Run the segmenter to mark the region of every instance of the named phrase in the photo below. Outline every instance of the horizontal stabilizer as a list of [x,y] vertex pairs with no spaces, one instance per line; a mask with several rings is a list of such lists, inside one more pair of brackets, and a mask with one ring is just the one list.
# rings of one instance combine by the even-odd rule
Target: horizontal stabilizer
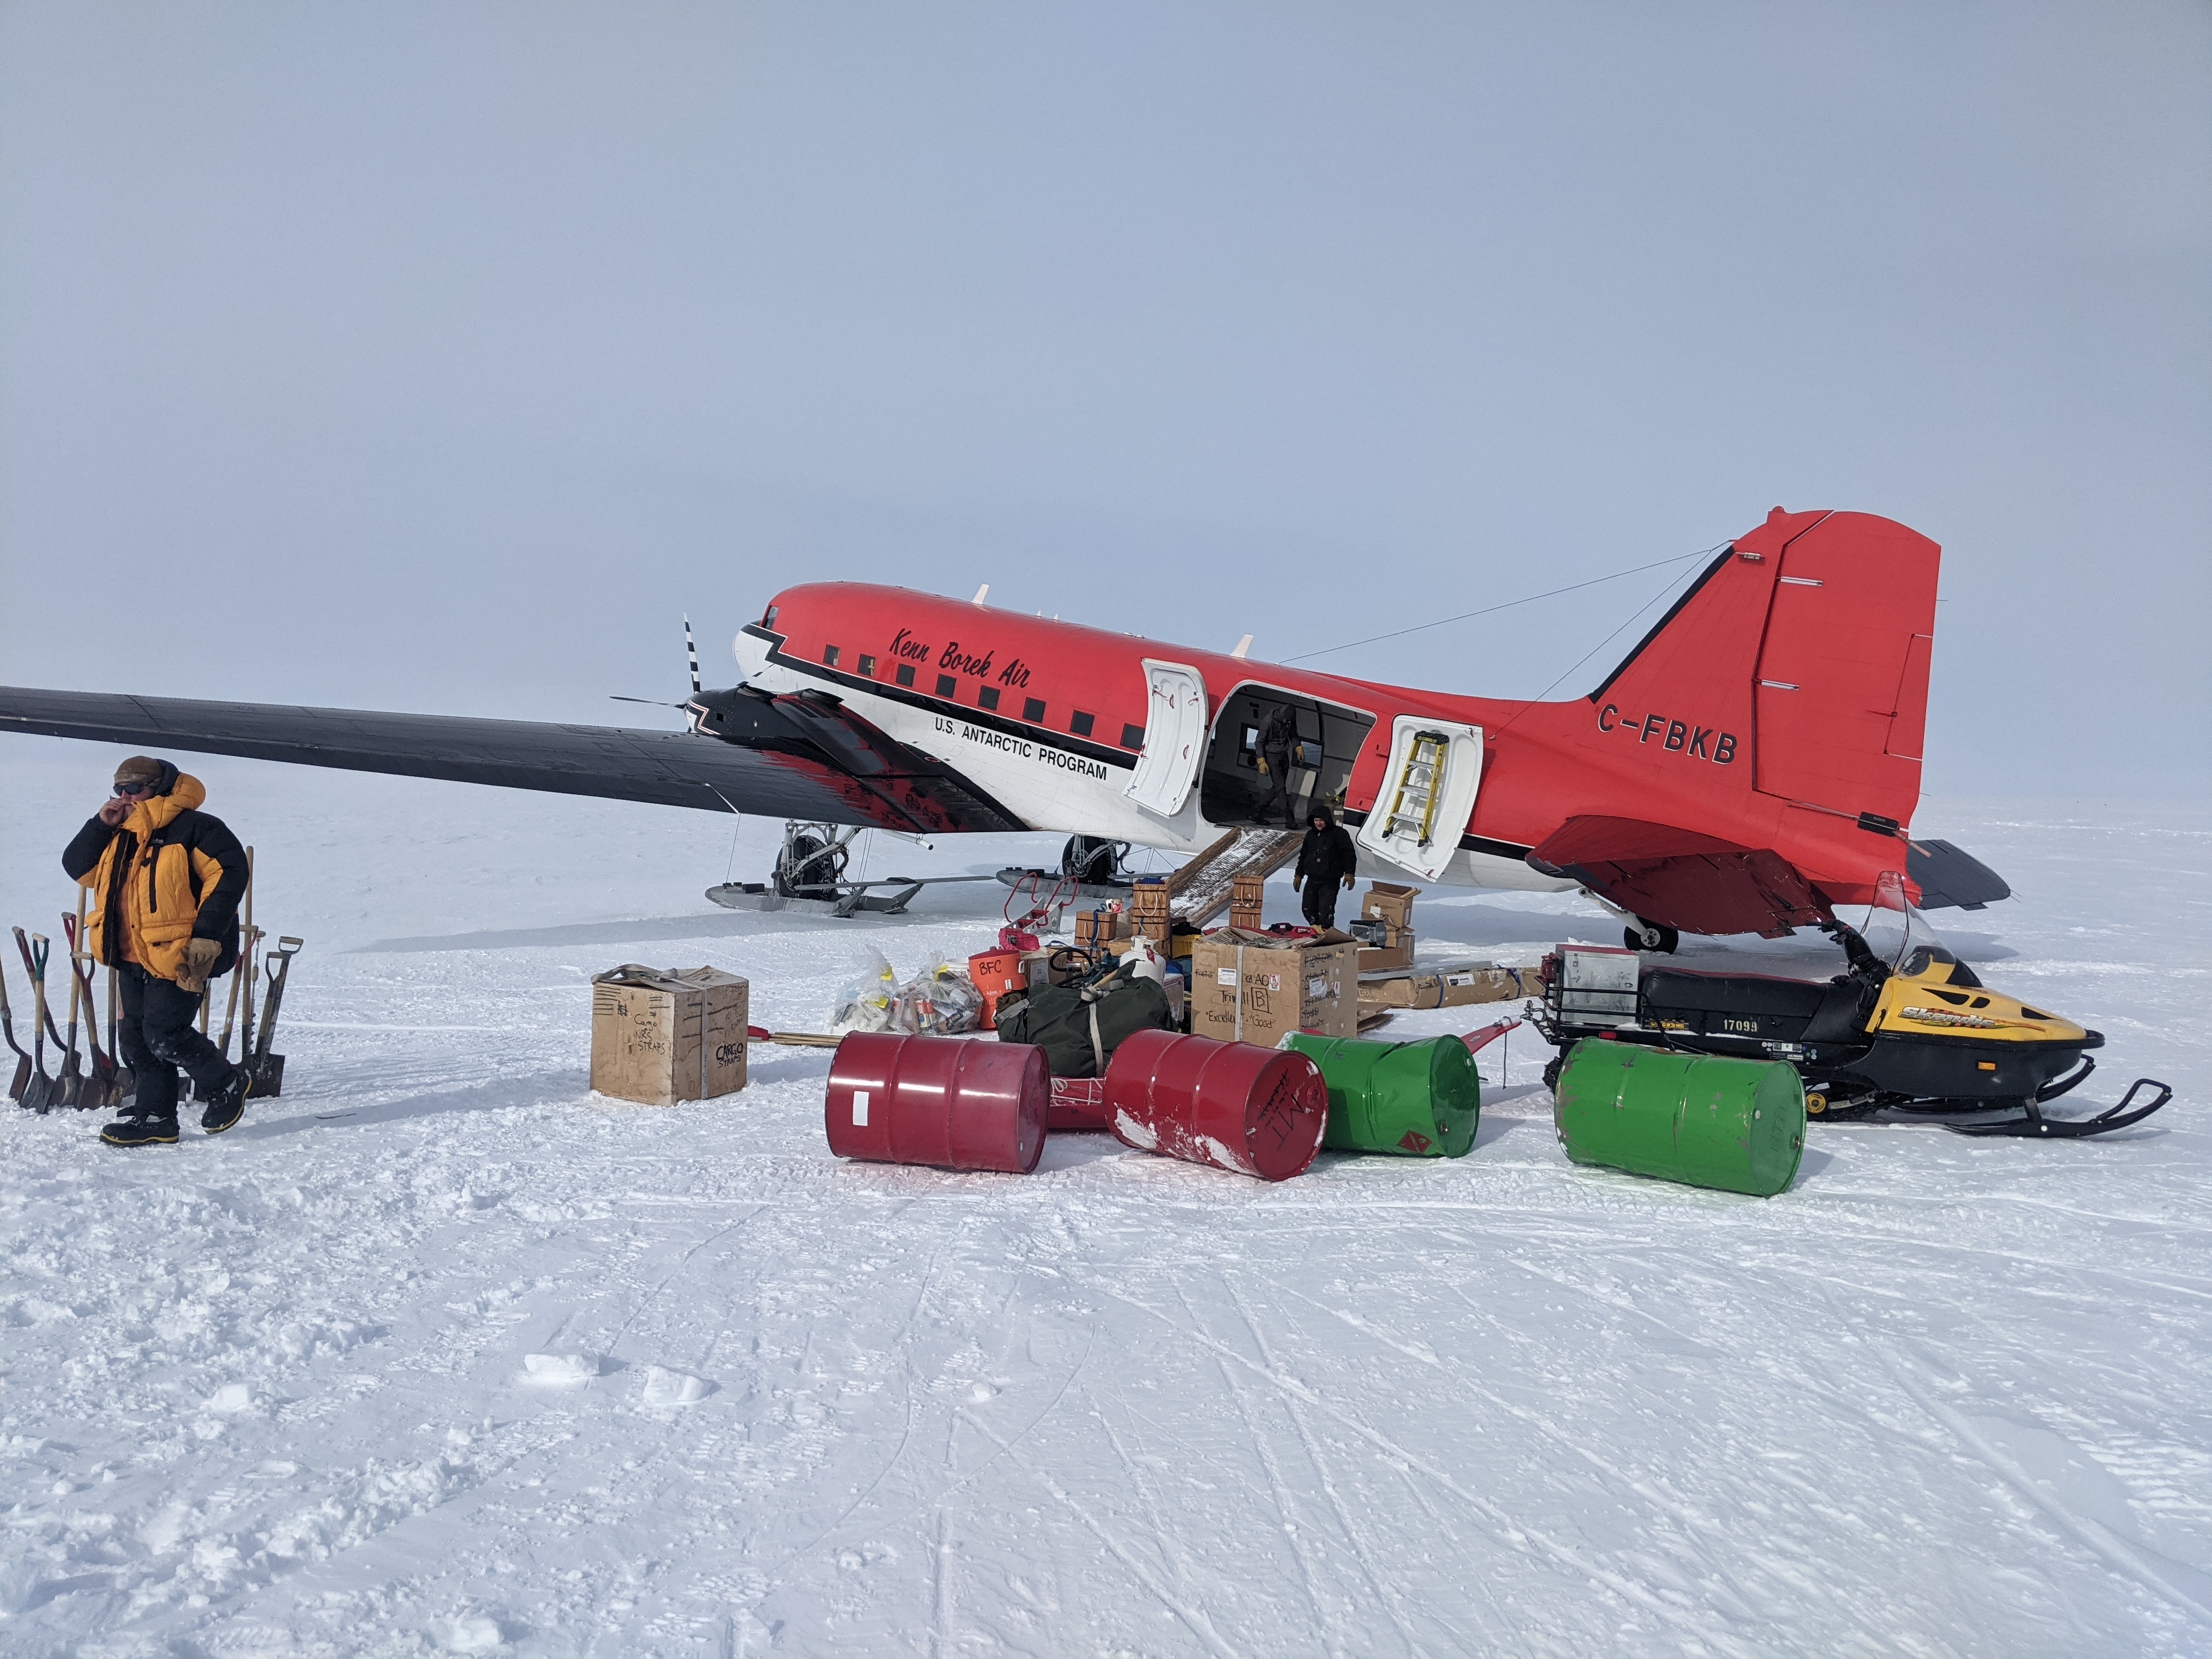
[[1831,919],[1829,905],[1790,863],[1770,849],[1746,848],[1707,836],[1635,819],[1586,815],[1571,817],[1528,855],[1528,862],[1545,873],[1576,880],[1608,902],[1644,920],[1701,934],[1756,933],[1772,938]]
[[1908,847],[1905,875],[1920,890],[1920,907],[1924,909],[1952,908],[1976,910],[2012,896],[2008,884],[1985,864],[1945,840],[1914,841]]

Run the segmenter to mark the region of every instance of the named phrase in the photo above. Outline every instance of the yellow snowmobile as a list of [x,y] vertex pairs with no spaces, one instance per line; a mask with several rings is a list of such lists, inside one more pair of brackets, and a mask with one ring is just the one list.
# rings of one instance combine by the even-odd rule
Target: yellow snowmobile
[[[2171,1100],[2170,1086],[2139,1078],[2119,1103],[2083,1120],[2045,1117],[2040,1108],[2077,1087],[2096,1068],[2088,1051],[2102,1047],[2103,1035],[1984,987],[1972,969],[1932,937],[1904,897],[1901,880],[1886,886],[1869,917],[1894,917],[1903,937],[1885,960],[1860,930],[1838,921],[1822,925],[1844,949],[1850,969],[1826,982],[1645,966],[1634,951],[1563,945],[1546,959],[1540,1030],[1562,1050],[1545,1075],[1549,1086],[1572,1042],[1594,1036],[1684,1052],[1790,1061],[1805,1079],[1808,1112],[1824,1121],[1862,1118],[1883,1111],[1934,1116],[1960,1134],[2077,1138],[2109,1133],[2142,1121]],[[2155,1091],[2148,1104],[2135,1104],[2143,1091]]]

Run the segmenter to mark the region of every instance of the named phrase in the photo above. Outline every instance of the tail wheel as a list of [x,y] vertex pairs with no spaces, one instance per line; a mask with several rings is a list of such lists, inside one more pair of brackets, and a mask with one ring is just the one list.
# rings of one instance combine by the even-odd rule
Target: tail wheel
[[1635,924],[1624,930],[1625,944],[1627,949],[1662,954],[1674,954],[1679,946],[1679,931],[1672,926],[1645,921],[1638,917]]

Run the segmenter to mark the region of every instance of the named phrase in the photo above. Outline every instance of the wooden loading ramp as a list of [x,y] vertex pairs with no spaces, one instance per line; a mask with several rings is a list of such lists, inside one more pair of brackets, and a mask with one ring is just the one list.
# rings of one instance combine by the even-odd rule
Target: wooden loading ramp
[[1192,927],[1201,929],[1230,905],[1234,881],[1239,877],[1267,878],[1297,857],[1304,833],[1297,830],[1232,829],[1171,874],[1168,879],[1171,915]]

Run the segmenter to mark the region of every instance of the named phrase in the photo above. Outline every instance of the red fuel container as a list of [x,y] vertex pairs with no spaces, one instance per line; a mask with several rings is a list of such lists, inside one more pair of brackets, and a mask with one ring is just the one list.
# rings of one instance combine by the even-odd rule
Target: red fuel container
[[1000,998],[1015,990],[1027,988],[1022,965],[1022,952],[1018,949],[1004,948],[971,955],[968,960],[969,976],[983,996],[984,1006],[980,1028],[988,1030],[995,1028],[995,1007]]
[[1133,1148],[1276,1181],[1299,1174],[1310,1165],[1321,1145],[1328,1115],[1328,1088],[1316,1066],[1303,1054],[1156,1030],[1133,1033],[1118,1046],[1104,1078],[1107,1121],[1117,1139]]
[[831,1152],[842,1158],[963,1170],[1029,1174],[1038,1164],[1045,1139],[1050,1078],[1042,1049],[1031,1045],[884,1033],[852,1033],[842,1040],[832,1060],[825,1103],[825,1127]]

